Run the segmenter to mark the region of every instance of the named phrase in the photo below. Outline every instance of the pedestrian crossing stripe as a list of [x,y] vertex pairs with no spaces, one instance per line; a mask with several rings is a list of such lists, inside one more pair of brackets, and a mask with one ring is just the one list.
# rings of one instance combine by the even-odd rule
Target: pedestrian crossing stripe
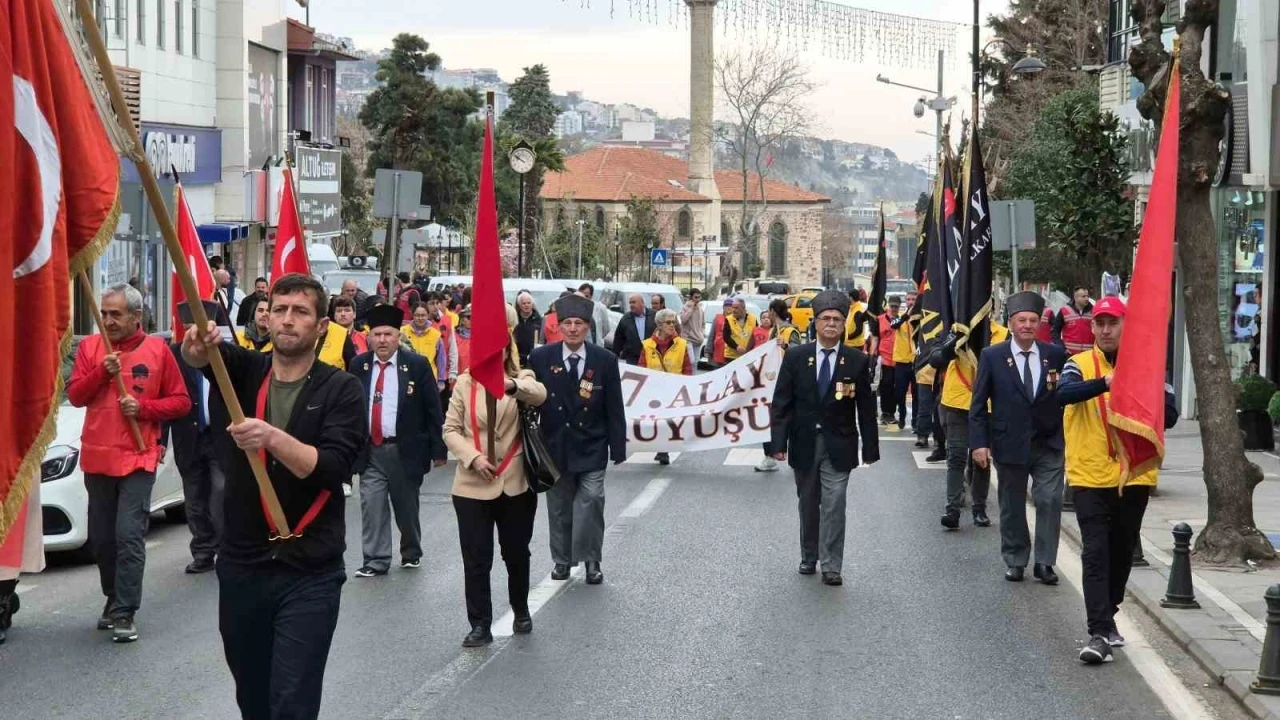
[[723,466],[754,467],[764,459],[764,455],[762,449],[758,448],[736,448],[730,449],[722,464]]
[[[645,465],[657,465],[656,457],[657,453],[651,452],[634,452],[626,460],[624,464]],[[683,453],[677,452],[668,453],[670,461],[674,462]]]
[[925,470],[946,471],[946,463],[928,463],[926,460],[930,453],[929,451],[917,450],[912,453],[918,469]]

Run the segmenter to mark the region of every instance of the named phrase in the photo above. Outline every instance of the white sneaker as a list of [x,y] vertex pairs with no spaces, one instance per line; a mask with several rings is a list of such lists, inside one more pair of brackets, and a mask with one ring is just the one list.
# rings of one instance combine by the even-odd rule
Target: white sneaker
[[773,458],[767,456],[753,469],[757,472],[775,472],[779,469],[777,461]]

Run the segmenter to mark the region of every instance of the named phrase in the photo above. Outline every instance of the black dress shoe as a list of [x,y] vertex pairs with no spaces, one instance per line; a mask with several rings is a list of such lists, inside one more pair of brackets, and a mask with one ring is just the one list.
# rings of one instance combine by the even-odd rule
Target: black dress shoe
[[482,626],[475,626],[462,642],[462,647],[475,648],[485,646],[491,644],[493,639],[490,629]]
[[553,568],[550,579],[560,581],[568,579],[570,572],[570,565],[558,563],[553,566]]
[[526,614],[516,616],[513,622],[513,632],[516,634],[528,634],[532,632],[533,628],[533,622],[531,616]]
[[804,575],[812,575],[816,573],[816,562],[803,561],[799,564],[798,573]]
[[824,571],[822,574],[822,584],[830,586],[841,586],[843,583],[841,574],[837,572],[830,572]]
[[973,511],[973,517],[974,525],[978,527],[990,527],[991,522],[984,509],[976,508]]
[[914,444],[915,448],[929,448],[929,443],[927,437],[918,437]]
[[1024,567],[1010,567],[1007,569],[1004,577],[1007,581],[1014,582],[1021,582],[1024,578]]
[[926,463],[940,463],[948,461],[945,447],[939,446],[932,451],[930,455],[926,459]]
[[958,530],[960,523],[960,514],[958,510],[952,509],[948,509],[946,513],[941,518],[941,525],[948,530]]
[[1033,568],[1033,574],[1036,579],[1047,585],[1056,585],[1059,581],[1059,577],[1054,571],[1051,565],[1041,564],[1035,564]]
[[599,562],[585,562],[585,569],[586,583],[590,585],[600,585],[603,581],[603,575]]
[[209,558],[201,558],[194,560],[186,566],[185,571],[188,574],[200,574],[209,572],[214,570],[214,561]]

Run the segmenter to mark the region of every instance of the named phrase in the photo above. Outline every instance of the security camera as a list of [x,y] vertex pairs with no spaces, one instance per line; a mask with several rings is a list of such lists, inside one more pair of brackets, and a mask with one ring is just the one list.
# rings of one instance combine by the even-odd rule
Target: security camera
[[921,118],[924,116],[926,108],[925,103],[925,98],[921,97],[913,107],[913,113],[916,118]]

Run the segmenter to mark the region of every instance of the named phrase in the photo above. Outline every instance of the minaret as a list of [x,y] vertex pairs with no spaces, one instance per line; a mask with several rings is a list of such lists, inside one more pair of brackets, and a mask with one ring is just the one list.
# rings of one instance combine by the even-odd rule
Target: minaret
[[720,238],[721,216],[720,195],[713,175],[713,159],[714,57],[714,8],[719,0],[686,0],[690,10],[691,48],[691,130],[688,173],[690,190],[713,199],[709,206],[695,210],[693,236],[697,240],[703,235],[713,235],[722,244],[726,239]]

